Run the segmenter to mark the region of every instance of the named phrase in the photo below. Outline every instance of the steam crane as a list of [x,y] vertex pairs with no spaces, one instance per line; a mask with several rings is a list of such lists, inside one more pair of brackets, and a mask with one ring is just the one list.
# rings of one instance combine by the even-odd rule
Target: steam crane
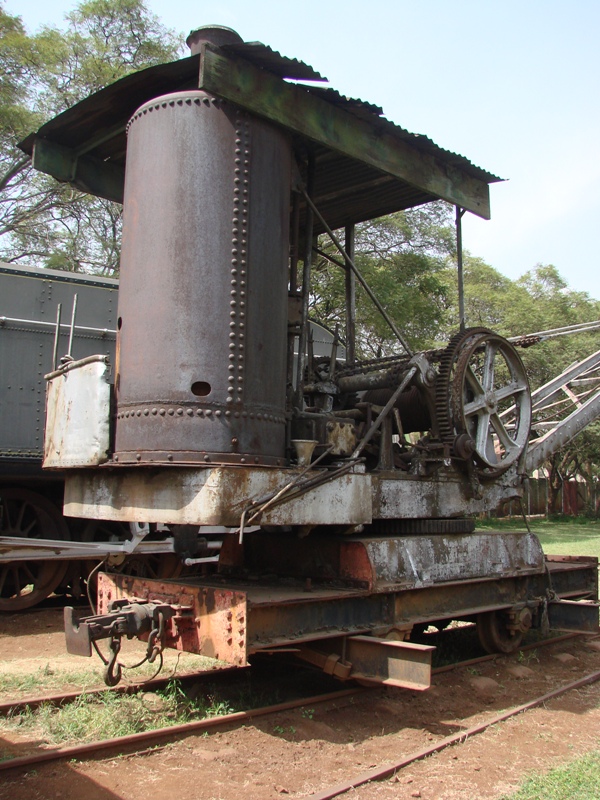
[[[291,651],[335,676],[416,688],[429,686],[432,648],[409,641],[413,626],[457,619],[475,620],[486,650],[514,651],[531,625],[597,631],[597,570],[593,560],[547,559],[532,533],[475,532],[472,517],[522,495],[531,419],[531,393],[517,346],[486,328],[461,328],[444,349],[416,353],[363,278],[352,255],[356,223],[442,199],[465,211],[489,219],[489,184],[500,180],[467,160],[389,122],[374,105],[340,96],[309,66],[258,43],[246,43],[231,29],[212,25],[189,35],[190,57],[130,74],[52,119],[21,144],[37,168],[92,194],[123,202],[124,220],[115,365],[102,355],[67,363],[48,375],[45,468],[66,471],[65,514],[112,521],[154,521],[168,527],[176,550],[189,565],[202,553],[206,525],[227,527],[216,571],[188,580],[157,581],[116,574],[100,575],[97,614],[78,621],[66,610],[68,650],[88,656],[99,638],[109,639],[108,684],[120,679],[118,653],[122,636],[146,638],[151,661],[168,645],[244,666],[255,652]],[[344,270],[347,300],[345,337],[335,336],[329,358],[316,358],[311,345],[308,310],[315,237],[327,233],[339,252],[331,268]],[[355,291],[365,291],[384,316],[398,344],[391,356],[362,362],[355,354]]]

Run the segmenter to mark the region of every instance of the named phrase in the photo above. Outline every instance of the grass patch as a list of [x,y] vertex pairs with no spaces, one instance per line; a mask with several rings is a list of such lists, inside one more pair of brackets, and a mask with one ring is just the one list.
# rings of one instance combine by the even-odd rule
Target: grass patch
[[[600,521],[577,517],[579,518],[536,519],[530,521],[531,530],[538,536],[545,552],[554,555],[576,555],[600,557]],[[491,519],[476,522],[477,530],[521,531],[525,530],[525,525],[522,519],[500,520]]]
[[140,693],[133,695],[122,695],[107,691],[94,696],[83,695],[60,709],[47,704],[35,710],[27,709],[22,713],[0,720],[0,729],[28,731],[52,744],[68,744],[78,742],[96,741],[174,725],[197,719],[226,715],[234,710],[227,701],[210,692],[202,696],[191,699],[184,692],[179,681],[172,680],[165,690],[154,693]]
[[531,776],[515,794],[507,795],[501,800],[567,800],[597,800],[599,795],[600,779],[600,752],[593,752],[565,766],[555,768],[545,775]]
[[58,669],[47,664],[32,672],[24,673],[0,672],[0,693],[15,694],[15,693],[32,694],[64,690],[66,685],[72,685],[79,689],[86,689],[101,685],[103,681],[101,669],[79,671]]
[[[77,691],[100,687],[104,684],[103,667],[97,656],[87,659],[75,659],[81,663],[81,668],[72,668],[73,658],[66,663],[59,656],[51,663],[39,658],[21,659],[15,662],[0,663],[0,697],[14,698],[20,695],[36,695],[73,690]],[[177,673],[210,671],[222,663],[210,658],[173,651],[165,651],[165,664],[159,677],[174,677]],[[124,670],[125,681],[131,683],[144,681],[153,677],[156,672],[157,665],[146,663],[132,670]],[[123,660],[126,663],[135,663],[139,660],[136,653],[129,652]]]

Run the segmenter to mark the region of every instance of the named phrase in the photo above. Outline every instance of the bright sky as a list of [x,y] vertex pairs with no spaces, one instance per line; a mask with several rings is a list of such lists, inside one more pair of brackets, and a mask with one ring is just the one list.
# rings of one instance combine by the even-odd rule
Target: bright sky
[[[475,164],[508,180],[491,186],[492,220],[486,222],[467,213],[463,222],[464,247],[513,279],[540,263],[555,265],[572,288],[588,292],[600,300],[600,273],[597,220],[600,216],[599,101],[600,73],[600,4],[595,0],[375,0],[286,0],[146,0],[148,7],[168,26],[186,34],[192,29],[209,23],[232,26],[247,41],[262,41],[287,56],[299,58],[319,70],[339,92],[381,105],[389,119],[414,133],[427,134],[437,145],[465,156]],[[64,14],[76,5],[75,0],[5,0],[6,11],[20,15],[31,33],[44,24],[62,25]]]

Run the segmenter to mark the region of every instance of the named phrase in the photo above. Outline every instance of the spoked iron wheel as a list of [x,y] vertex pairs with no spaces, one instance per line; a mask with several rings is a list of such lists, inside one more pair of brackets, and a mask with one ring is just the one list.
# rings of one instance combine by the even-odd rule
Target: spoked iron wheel
[[[45,497],[33,491],[13,488],[0,488],[0,535],[30,539],[70,539],[68,528],[57,507]],[[23,610],[34,606],[46,598],[59,586],[65,575],[68,567],[68,562],[61,560],[22,560],[0,563],[0,610],[9,612]]]
[[453,339],[443,358],[436,400],[441,423],[440,427],[442,434],[447,440],[451,437],[468,437],[475,469],[483,477],[495,477],[501,474],[519,459],[528,444],[531,418],[531,400],[526,372],[519,355],[513,345],[501,336],[485,329],[469,329]]
[[521,631],[514,631],[507,628],[510,620],[507,612],[499,611],[482,612],[477,615],[477,631],[480,643],[485,651],[490,654],[500,653],[509,654],[514,652],[521,646],[525,633]]

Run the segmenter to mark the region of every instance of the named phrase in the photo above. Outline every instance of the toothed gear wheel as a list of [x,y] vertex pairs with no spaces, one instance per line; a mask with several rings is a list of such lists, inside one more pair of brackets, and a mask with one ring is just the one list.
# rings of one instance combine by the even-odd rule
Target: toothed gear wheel
[[368,531],[377,535],[393,536],[424,535],[443,535],[473,533],[475,526],[474,519],[450,518],[448,519],[401,519],[377,520]]
[[452,444],[457,437],[467,435],[472,443],[473,454],[471,459],[477,473],[484,478],[497,477],[518,460],[528,443],[531,419],[531,398],[525,369],[518,353],[512,344],[494,332],[484,328],[469,328],[455,335],[442,355],[436,386],[436,410],[439,435],[443,441]]

